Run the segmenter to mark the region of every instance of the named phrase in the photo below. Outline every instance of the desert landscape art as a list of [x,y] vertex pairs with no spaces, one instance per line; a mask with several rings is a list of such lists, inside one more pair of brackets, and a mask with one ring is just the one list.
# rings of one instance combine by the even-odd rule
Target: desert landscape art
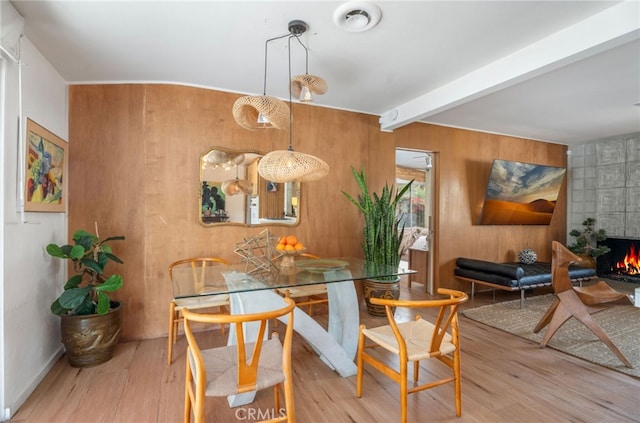
[[483,225],[546,225],[550,223],[564,176],[566,172],[566,168],[502,160],[494,160],[489,178],[483,207],[479,222]]

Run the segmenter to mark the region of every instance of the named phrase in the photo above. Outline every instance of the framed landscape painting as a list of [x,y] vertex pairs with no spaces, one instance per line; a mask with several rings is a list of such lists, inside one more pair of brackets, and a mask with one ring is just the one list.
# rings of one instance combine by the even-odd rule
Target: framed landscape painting
[[549,225],[554,211],[566,170],[565,168],[559,167],[502,160],[494,160],[492,166],[479,223],[483,225]]
[[67,180],[67,143],[57,136],[31,120],[27,119],[25,182],[24,210],[39,212],[66,212]]

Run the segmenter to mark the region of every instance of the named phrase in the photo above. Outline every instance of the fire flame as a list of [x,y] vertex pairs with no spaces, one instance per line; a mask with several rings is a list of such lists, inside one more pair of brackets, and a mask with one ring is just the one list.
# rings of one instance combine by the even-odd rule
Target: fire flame
[[619,271],[625,273],[629,275],[640,275],[640,247],[637,252],[635,246],[636,245],[632,244],[629,250],[623,259],[615,264],[615,268]]

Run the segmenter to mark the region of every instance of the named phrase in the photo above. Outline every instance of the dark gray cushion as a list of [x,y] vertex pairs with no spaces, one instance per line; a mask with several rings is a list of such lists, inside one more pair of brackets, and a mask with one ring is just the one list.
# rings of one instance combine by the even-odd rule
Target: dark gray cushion
[[[551,263],[545,262],[537,262],[532,264],[512,263],[498,263],[466,258],[459,258],[455,261],[457,266],[454,272],[456,276],[479,280],[514,288],[526,289],[526,287],[547,284],[551,284]],[[573,266],[569,266],[569,274],[571,279],[584,278],[592,277],[596,275],[595,269]]]

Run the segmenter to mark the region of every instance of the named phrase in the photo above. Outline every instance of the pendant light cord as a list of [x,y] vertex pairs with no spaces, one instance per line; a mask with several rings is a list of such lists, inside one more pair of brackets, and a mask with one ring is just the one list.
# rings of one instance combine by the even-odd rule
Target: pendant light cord
[[[290,35],[288,39],[288,77],[289,82],[288,86],[289,96],[289,115],[290,113],[289,119],[290,127],[289,146],[288,150],[293,152],[292,141],[293,133],[292,135],[293,123],[293,113],[292,100],[291,77],[291,39],[295,35]],[[298,38],[296,35],[296,39]]]
[[263,95],[266,95],[267,77],[267,67],[268,59],[267,61],[268,53],[268,44],[269,42],[284,38],[284,37],[291,36],[291,34],[286,34],[280,36],[269,39],[265,41],[264,68],[264,74],[263,91]]

